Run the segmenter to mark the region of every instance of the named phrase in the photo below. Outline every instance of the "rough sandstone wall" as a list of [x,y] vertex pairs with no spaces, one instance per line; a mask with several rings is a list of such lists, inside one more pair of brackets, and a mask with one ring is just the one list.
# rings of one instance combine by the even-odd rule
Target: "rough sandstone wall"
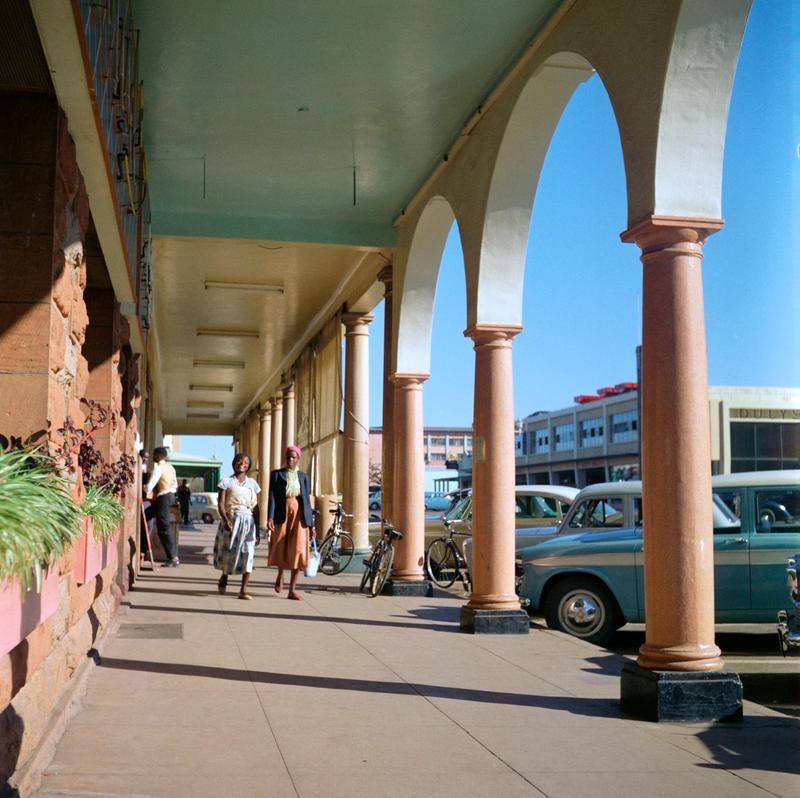
[[[130,407],[123,409],[123,395],[133,396],[137,371],[135,360],[129,355],[121,368],[121,352],[128,352],[129,329],[110,290],[104,293],[104,307],[87,308],[87,272],[86,241],[91,222],[88,199],[65,118],[52,96],[0,93],[0,270],[0,432],[23,437],[45,428],[53,441],[68,414],[79,426],[84,419],[79,400],[88,396],[105,402],[115,420],[104,433],[103,453],[110,461],[134,452],[136,417]],[[74,551],[67,553],[59,563],[59,609],[11,651],[0,657],[0,785],[25,764],[47,731],[54,708],[70,684],[77,668],[105,630],[129,584],[130,544],[138,535],[138,501],[133,488],[126,498],[127,519],[118,540],[118,560],[85,585],[78,585],[73,574]],[[98,373],[91,373],[87,354],[93,356],[91,341],[103,341],[107,356],[95,364]]]

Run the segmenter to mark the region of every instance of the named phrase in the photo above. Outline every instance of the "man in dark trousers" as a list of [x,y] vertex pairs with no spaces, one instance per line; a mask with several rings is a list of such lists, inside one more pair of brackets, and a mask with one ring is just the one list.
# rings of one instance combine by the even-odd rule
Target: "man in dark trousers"
[[166,461],[167,455],[167,449],[163,447],[156,447],[153,451],[153,469],[145,491],[147,495],[152,495],[152,504],[146,510],[146,515],[148,519],[155,517],[158,535],[167,556],[166,567],[176,567],[180,564],[176,545],[171,532],[171,508],[175,501],[176,493],[178,488],[176,474],[174,467]]
[[182,518],[182,522],[185,526],[190,524],[189,513],[191,492],[186,479],[183,479],[177,491],[177,496],[180,507]]

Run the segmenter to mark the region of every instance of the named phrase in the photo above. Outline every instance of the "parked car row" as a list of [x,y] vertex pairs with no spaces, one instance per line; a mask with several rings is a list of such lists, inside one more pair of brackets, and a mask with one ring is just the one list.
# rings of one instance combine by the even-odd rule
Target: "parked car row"
[[[592,485],[578,493],[568,514],[552,539],[517,551],[523,574],[520,592],[530,603],[530,609],[542,611],[549,626],[592,642],[602,642],[626,622],[644,622],[644,584],[642,492],[641,481]],[[785,560],[800,549],[800,470],[723,475],[712,477],[715,567],[715,622],[773,622],[777,611],[785,605]],[[676,524],[681,518],[676,507]]]

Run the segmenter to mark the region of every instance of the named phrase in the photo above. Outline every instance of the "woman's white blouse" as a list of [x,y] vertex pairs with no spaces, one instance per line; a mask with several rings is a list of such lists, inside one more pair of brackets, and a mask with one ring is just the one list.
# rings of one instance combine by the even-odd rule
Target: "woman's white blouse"
[[245,509],[252,510],[258,502],[257,495],[260,491],[260,487],[254,479],[248,477],[242,485],[234,475],[220,480],[218,486],[218,490],[224,490],[226,510],[230,513],[234,513],[239,509]]

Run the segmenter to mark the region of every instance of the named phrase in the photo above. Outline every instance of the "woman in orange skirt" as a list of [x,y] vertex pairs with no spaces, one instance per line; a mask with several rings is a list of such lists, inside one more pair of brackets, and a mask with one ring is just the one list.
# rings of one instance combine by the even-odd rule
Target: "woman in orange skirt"
[[301,596],[295,591],[299,570],[306,567],[308,563],[309,536],[315,539],[314,519],[310,503],[310,485],[308,476],[297,468],[302,453],[298,446],[288,446],[285,455],[285,467],[271,472],[269,488],[268,517],[268,527],[271,533],[267,565],[277,567],[278,573],[274,591],[281,593],[283,586],[283,572],[285,568],[291,571],[288,599],[300,600]]

